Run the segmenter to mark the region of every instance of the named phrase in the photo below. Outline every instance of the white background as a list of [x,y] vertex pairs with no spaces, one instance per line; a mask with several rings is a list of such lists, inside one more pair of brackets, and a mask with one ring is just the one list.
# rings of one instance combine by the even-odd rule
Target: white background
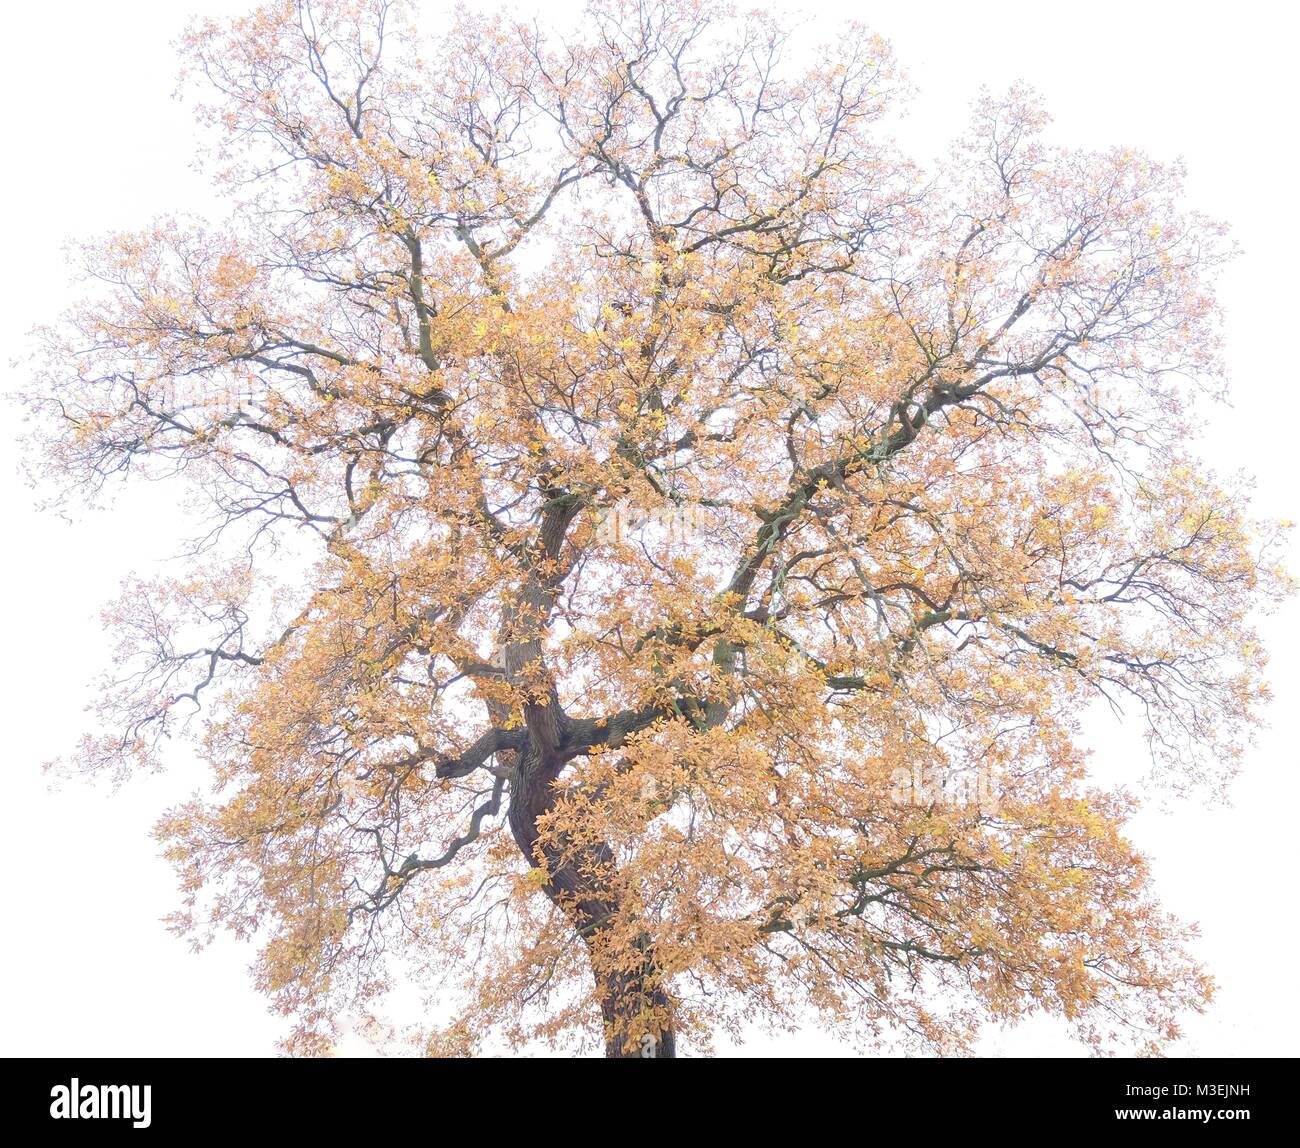
[[[17,477],[19,415],[7,409],[1,477],[7,522],[0,586],[6,609],[0,690],[5,735],[0,846],[3,928],[0,944],[0,1053],[12,1056],[270,1055],[281,1026],[248,984],[249,950],[226,940],[197,956],[163,930],[159,918],[177,904],[171,877],[148,833],[160,811],[201,784],[194,768],[131,783],[118,792],[77,784],[52,793],[39,765],[71,747],[82,727],[89,682],[108,656],[97,615],[128,571],[147,573],[175,547],[172,492],[159,488],[126,493],[111,512],[81,514],[71,523],[34,511],[34,496]],[[1244,252],[1223,284],[1235,388],[1233,407],[1216,410],[1202,452],[1222,472],[1244,467],[1258,476],[1258,511],[1299,519],[1296,490],[1296,286],[1300,264],[1296,203],[1294,52],[1300,24],[1291,4],[1021,3],[823,4],[813,11],[828,27],[839,14],[860,17],[891,40],[919,90],[903,141],[921,159],[937,153],[966,119],[966,104],[979,87],[1026,79],[1045,95],[1057,141],[1085,146],[1132,145],[1162,159],[1187,159],[1190,203],[1231,223]],[[3,273],[0,277],[0,342],[5,360],[23,353],[26,330],[55,316],[75,295],[62,249],[64,241],[142,224],[157,212],[220,210],[201,177],[190,169],[190,111],[171,99],[178,60],[169,44],[185,24],[186,5],[130,0],[112,3],[64,2],[12,5],[0,20],[3,44]],[[1153,859],[1157,887],[1168,909],[1202,924],[1197,952],[1221,982],[1220,995],[1208,1015],[1190,1018],[1176,1056],[1290,1055],[1297,1026],[1295,852],[1300,785],[1297,773],[1300,603],[1267,622],[1276,697],[1269,728],[1247,760],[1230,808],[1186,802],[1140,814],[1131,835]],[[1042,1021],[988,1034],[982,1050],[991,1055],[1079,1055],[1053,1022]],[[1098,731],[1098,764],[1108,777],[1137,772],[1141,746],[1130,735]],[[835,1049],[814,1031],[793,1040],[754,1039],[740,1054],[818,1055]],[[243,10],[246,1],[210,0],[194,9],[206,15]],[[5,365],[5,392],[23,386],[22,367]],[[424,0],[424,22],[435,27],[445,6]],[[354,1037],[340,1051],[366,1051]]]

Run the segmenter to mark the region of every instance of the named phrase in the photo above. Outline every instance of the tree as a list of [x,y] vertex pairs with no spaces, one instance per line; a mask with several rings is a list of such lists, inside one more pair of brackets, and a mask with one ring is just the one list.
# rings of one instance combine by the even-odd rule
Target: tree
[[324,1051],[341,1016],[364,1009],[399,975],[441,988],[421,1045],[430,1054],[469,1053],[488,1032],[509,1043],[602,1040],[609,1057],[662,1056],[757,1019],[782,1026],[812,1014],[863,1038],[962,1052],[981,1022],[1046,1009],[1101,1046],[1158,1050],[1213,986],[1183,948],[1190,931],[1154,903],[1144,860],[1122,834],[1134,798],[1089,784],[1080,717],[1097,700],[1146,723],[1153,775],[1176,787],[1223,785],[1267,691],[1250,614],[1288,588],[1270,555],[1280,528],[1249,521],[1242,482],[1216,479],[1189,452],[1197,394],[1217,395],[1223,378],[1212,277],[1227,253],[1220,228],[1181,207],[1180,172],[1125,149],[1083,154],[1047,144],[1033,94],[983,95],[950,159],[926,175],[883,132],[906,88],[884,42],[851,25],[801,71],[791,34],[763,15],[738,21],[693,0],[598,0],[579,35],[461,12],[433,45],[387,0],[274,2],[227,26],[202,24],[183,41],[234,206],[221,228],[171,218],[86,248],[91,298],[42,335],[32,390],[41,467],[88,497],[123,475],[184,481],[210,517],[180,577],[131,584],[109,616],[124,645],[80,764],[115,774],[160,765],[159,745],[184,730],[213,770],[212,793],[167,813],[158,827],[187,899],[175,925],[202,940],[217,925],[260,941],[256,983],[295,1024],[291,1049]]

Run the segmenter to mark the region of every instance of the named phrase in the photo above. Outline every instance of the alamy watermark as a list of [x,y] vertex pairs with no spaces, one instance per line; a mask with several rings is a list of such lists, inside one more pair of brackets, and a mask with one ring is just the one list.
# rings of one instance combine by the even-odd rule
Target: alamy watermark
[[597,512],[595,522],[595,535],[598,542],[607,544],[623,542],[635,538],[649,540],[682,543],[693,541],[702,536],[706,526],[704,509],[696,503],[665,500],[662,504],[645,506],[624,499]]
[[1001,786],[998,770],[989,766],[964,769],[915,766],[895,769],[890,777],[890,796],[896,804],[928,807],[977,808],[986,814],[998,809]]

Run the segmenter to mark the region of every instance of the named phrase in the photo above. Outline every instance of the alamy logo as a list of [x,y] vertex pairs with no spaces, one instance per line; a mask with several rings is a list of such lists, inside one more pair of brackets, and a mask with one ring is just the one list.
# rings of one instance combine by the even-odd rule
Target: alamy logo
[[660,537],[671,543],[689,542],[703,534],[706,524],[703,506],[689,502],[679,503],[668,501],[658,506],[640,506],[625,498],[612,506],[598,510],[595,520],[596,539],[604,544],[619,543],[647,535]]
[[977,808],[983,813],[996,813],[1000,802],[1000,779],[996,770],[985,765],[972,770],[961,770],[936,767],[925,768],[915,765],[910,768],[900,767],[891,774],[891,798],[899,805],[934,806],[954,808]]
[[51,1090],[50,1116],[55,1119],[130,1119],[134,1128],[148,1128],[150,1124],[151,1085],[137,1085],[81,1084],[75,1076],[68,1085],[55,1085]]

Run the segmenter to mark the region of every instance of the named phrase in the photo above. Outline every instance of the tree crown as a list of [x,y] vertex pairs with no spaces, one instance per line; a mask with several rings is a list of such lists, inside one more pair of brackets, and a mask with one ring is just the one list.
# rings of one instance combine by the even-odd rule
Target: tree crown
[[1211,986],[1182,948],[1189,931],[1153,903],[1144,862],[1121,833],[1132,799],[1087,783],[1079,714],[1097,698],[1146,722],[1154,770],[1173,785],[1223,783],[1266,691],[1251,612],[1287,588],[1268,551],[1277,530],[1249,522],[1241,483],[1214,478],[1188,451],[1195,395],[1223,385],[1212,274],[1226,254],[1220,228],[1180,207],[1180,171],[1125,149],[1081,154],[1045,142],[1043,113],[1027,90],[983,96],[948,161],[928,172],[904,158],[883,122],[906,89],[885,42],[852,25],[803,68],[777,22],[686,0],[601,0],[578,35],[461,11],[432,43],[387,0],[271,3],[231,25],[200,24],[183,43],[236,207],[220,228],[172,218],[86,249],[95,296],[43,336],[31,401],[43,424],[42,461],[80,491],[132,473],[187,479],[212,518],[183,576],[129,586],[110,618],[123,634],[122,665],[81,761],[110,772],[157,764],[160,740],[187,726],[214,773],[213,793],[168,813],[158,828],[188,898],[179,929],[223,925],[261,940],[256,981],[296,1023],[293,1047],[319,1051],[344,1010],[365,1008],[399,969],[446,985],[458,1007],[421,1037],[428,1052],[468,1051],[487,1029],[514,1043],[603,1034],[619,1054],[762,1019],[791,1024],[812,1011],[869,1039],[898,1036],[941,1051],[964,1049],[980,1021],[1047,1008],[1096,1043],[1159,1047]]

